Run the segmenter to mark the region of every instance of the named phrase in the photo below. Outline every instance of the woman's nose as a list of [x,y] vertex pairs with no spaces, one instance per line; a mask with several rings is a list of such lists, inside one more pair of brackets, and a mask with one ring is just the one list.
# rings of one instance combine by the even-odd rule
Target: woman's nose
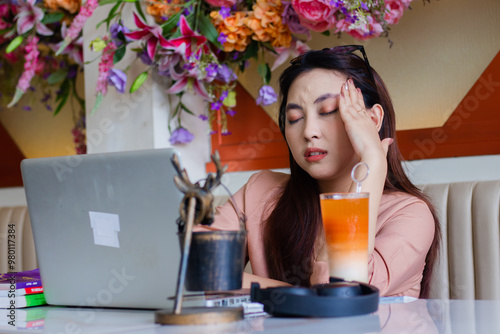
[[314,138],[319,138],[321,133],[319,126],[319,121],[318,123],[316,119],[310,117],[305,119],[304,128],[304,137],[306,140],[310,140]]

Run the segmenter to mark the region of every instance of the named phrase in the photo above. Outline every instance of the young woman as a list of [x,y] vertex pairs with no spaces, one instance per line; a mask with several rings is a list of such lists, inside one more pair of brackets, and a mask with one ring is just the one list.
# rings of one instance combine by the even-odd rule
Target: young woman
[[[247,253],[253,273],[244,275],[244,287],[249,287],[251,282],[258,281],[262,287],[290,284],[307,286],[327,282],[329,277],[323,242],[324,237],[319,202],[319,194],[329,192],[354,192],[355,188],[350,175],[352,167],[360,161],[367,163],[371,172],[362,185],[362,192],[370,192],[369,209],[369,283],[379,288],[381,295],[403,295],[426,297],[429,291],[429,282],[440,239],[439,227],[433,208],[422,194],[407,178],[402,168],[400,155],[395,138],[395,118],[393,106],[386,88],[380,77],[370,66],[362,46],[343,46],[330,49],[309,51],[294,59],[280,77],[280,96],[279,125],[290,150],[290,174],[262,171],[252,175],[247,184],[234,195],[236,205],[230,201],[217,209],[215,223],[208,229],[226,229],[233,230],[238,228],[237,207],[245,213],[248,236]],[[362,52],[364,59],[354,54],[358,50]]]

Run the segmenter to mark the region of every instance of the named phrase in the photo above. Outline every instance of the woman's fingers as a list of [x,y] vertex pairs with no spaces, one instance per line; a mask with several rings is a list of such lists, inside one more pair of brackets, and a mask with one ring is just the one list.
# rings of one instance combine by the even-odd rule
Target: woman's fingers
[[359,88],[355,87],[354,83],[352,79],[348,79],[341,87],[341,92],[340,107],[344,112],[349,114],[354,117],[358,117],[357,113],[364,113],[359,116],[365,116],[367,115],[362,94]]

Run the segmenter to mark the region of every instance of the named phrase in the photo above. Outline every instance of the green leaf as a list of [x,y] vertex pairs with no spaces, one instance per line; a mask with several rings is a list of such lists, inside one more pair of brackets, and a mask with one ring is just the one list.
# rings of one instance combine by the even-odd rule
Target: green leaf
[[14,96],[12,100],[7,106],[9,108],[10,108],[16,104],[22,97],[24,95],[24,91],[19,88],[16,87],[16,90]]
[[117,2],[118,1],[120,0],[100,0],[99,3],[100,7],[101,6]]
[[239,62],[238,66],[240,71],[241,71],[243,74],[246,68],[244,59],[243,61]]
[[55,110],[53,114],[54,116],[58,114],[66,102],[69,96],[70,92],[70,83],[69,79],[66,78],[60,86],[59,92],[56,97],[56,102],[59,101],[59,103]]
[[61,69],[57,71],[52,73],[47,79],[48,84],[52,85],[53,84],[57,84],[61,82],[66,78],[68,71],[67,69]]
[[126,48],[125,44],[121,44],[123,45],[116,49],[113,60],[113,64],[115,64],[119,62],[124,56],[126,52]]
[[329,30],[327,30],[323,32],[320,33],[323,35],[329,37],[331,35]]
[[16,49],[23,41],[23,37],[22,36],[18,36],[12,40],[7,47],[5,52],[8,53],[10,53]]
[[98,108],[101,103],[103,99],[103,97],[102,93],[98,93],[96,99],[94,106],[91,112],[91,115],[93,115]]
[[263,78],[265,84],[267,85],[270,83],[271,75],[271,71],[268,64],[266,63],[260,63],[258,67],[258,71],[259,75]]
[[182,12],[180,12],[172,16],[164,23],[161,26],[163,30],[163,35],[167,35],[175,28],[176,28],[178,22],[179,22]]
[[199,29],[200,33],[204,36],[217,47],[222,50],[222,46],[218,40],[219,35],[216,29],[213,25],[211,21],[208,16],[203,15],[199,15]]
[[15,30],[15,25],[13,28],[1,29],[0,30],[0,35],[5,35],[6,33],[11,31],[12,30],[16,31]]
[[109,31],[109,24],[111,20],[117,16],[119,15],[116,13],[114,14],[110,15],[105,19],[97,24],[96,29],[97,29],[104,23],[106,23],[107,28]]
[[116,4],[112,7],[108,14],[108,18],[109,17],[114,14],[115,14],[121,4],[122,4],[123,0],[118,0]]
[[130,93],[132,93],[139,89],[146,80],[148,76],[148,71],[145,71],[138,76],[133,83],[130,89]]
[[55,116],[60,112],[67,101],[69,94],[65,95],[64,95],[54,111],[53,116]]
[[245,53],[243,57],[243,60],[247,60],[248,59],[253,58],[257,59],[258,54],[259,46],[257,41],[252,40],[252,41],[248,47],[247,46],[247,50]]
[[59,88],[59,92],[56,97],[56,101],[58,101],[64,98],[64,96],[69,95],[70,89],[70,84],[69,79],[65,78],[65,79],[62,83]]
[[54,12],[50,13],[46,13],[43,18],[41,22],[41,23],[45,24],[49,24],[62,21],[62,20],[64,17],[64,13],[60,12]]
[[122,0],[119,0],[112,8],[109,12],[105,21],[107,22],[107,30],[109,30],[109,24],[112,18],[113,18],[117,15],[116,12],[121,4],[122,4]]
[[182,103],[181,106],[182,110],[183,110],[189,114],[195,116],[195,114],[184,105]]
[[147,20],[145,16],[141,6],[140,3],[141,2],[135,2],[135,7],[139,15],[143,20],[145,22],[147,22]]
[[277,55],[278,55],[277,51],[274,48],[271,44],[272,43],[266,42],[262,42],[263,47],[269,51]]
[[77,100],[80,105],[83,111],[84,109],[85,111],[85,100],[81,98],[78,94],[78,93],[76,89],[76,77],[74,77],[71,82],[72,90],[72,96]]

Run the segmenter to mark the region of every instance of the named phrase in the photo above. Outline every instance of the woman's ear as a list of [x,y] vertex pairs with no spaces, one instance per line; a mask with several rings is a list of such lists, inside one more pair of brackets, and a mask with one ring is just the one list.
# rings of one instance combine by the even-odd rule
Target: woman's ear
[[382,125],[383,120],[384,116],[384,112],[383,107],[379,104],[375,104],[372,108],[368,110],[368,114],[375,125],[377,129],[377,131],[379,131]]

